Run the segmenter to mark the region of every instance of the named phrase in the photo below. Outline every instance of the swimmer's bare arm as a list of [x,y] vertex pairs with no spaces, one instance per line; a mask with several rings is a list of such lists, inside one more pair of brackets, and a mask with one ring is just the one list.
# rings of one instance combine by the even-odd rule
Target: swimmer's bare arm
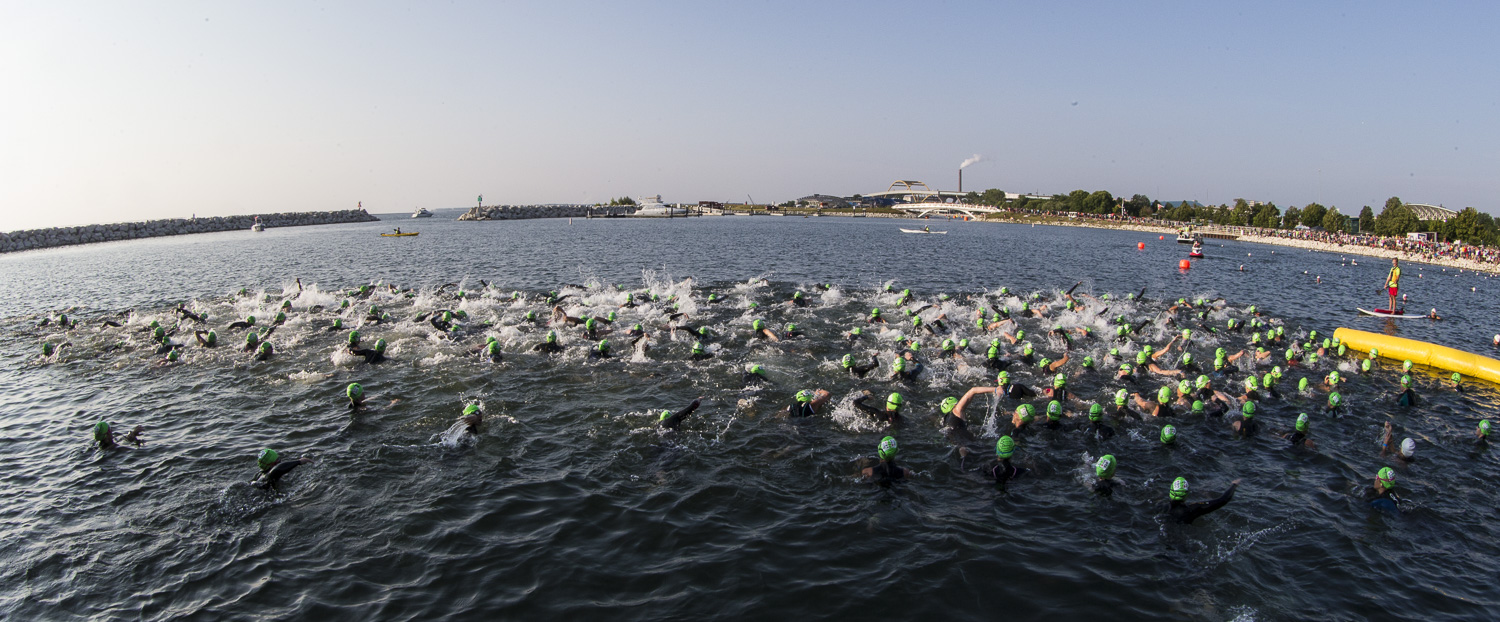
[[998,387],[972,387],[958,401],[953,410],[954,416],[963,419],[963,410],[972,398],[977,395],[984,394],[990,394],[998,392]]

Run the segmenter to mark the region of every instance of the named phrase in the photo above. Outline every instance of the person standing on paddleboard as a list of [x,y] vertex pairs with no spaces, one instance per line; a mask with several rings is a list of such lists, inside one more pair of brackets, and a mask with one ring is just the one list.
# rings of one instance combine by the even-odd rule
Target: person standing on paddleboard
[[1392,258],[1392,267],[1386,279],[1386,287],[1388,291],[1389,302],[1386,310],[1393,315],[1399,313],[1397,306],[1397,298],[1401,273],[1397,258]]

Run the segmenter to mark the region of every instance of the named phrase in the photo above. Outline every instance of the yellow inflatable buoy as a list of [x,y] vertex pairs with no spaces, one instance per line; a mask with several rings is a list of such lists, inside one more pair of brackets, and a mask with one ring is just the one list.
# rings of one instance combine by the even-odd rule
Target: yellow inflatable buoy
[[1403,338],[1339,327],[1333,335],[1350,348],[1360,352],[1367,352],[1372,348],[1378,349],[1380,357],[1398,360],[1410,360],[1414,363],[1461,374],[1466,377],[1477,378],[1500,384],[1500,361],[1488,357],[1434,344]]

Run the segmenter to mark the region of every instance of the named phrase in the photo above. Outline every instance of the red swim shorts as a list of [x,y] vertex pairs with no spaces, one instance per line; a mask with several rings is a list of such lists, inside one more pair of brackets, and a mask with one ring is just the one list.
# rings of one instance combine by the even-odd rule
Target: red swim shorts
[[1399,288],[1395,287],[1389,287],[1388,290],[1389,296],[1393,297],[1397,295],[1398,291]]

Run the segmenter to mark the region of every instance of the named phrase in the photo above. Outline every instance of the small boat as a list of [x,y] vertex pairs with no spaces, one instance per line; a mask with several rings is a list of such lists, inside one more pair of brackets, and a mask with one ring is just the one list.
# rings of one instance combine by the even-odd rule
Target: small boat
[[1192,244],[1201,244],[1201,235],[1197,233],[1190,233],[1186,231],[1180,231],[1176,239],[1177,243]]
[[411,218],[429,218],[433,216],[433,213],[424,208],[419,207],[412,213]]
[[383,233],[379,235],[382,237],[411,237],[419,235],[419,232],[398,232],[392,233]]
[[1201,242],[1195,242],[1189,253],[1189,257],[1194,258],[1200,258],[1204,257],[1202,250],[1202,246]]
[[913,229],[899,228],[903,233],[926,234],[945,234],[948,232],[946,231],[915,230]]
[[264,224],[260,222],[258,216],[255,218],[251,228],[251,232],[263,232],[265,228]]

